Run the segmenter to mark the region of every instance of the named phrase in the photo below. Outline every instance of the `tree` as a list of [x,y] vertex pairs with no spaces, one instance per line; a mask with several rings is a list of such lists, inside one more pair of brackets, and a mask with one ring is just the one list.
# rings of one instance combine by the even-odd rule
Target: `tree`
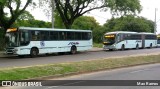
[[[111,9],[112,13],[117,13],[118,15],[118,13],[122,15],[125,15],[129,13],[133,13],[140,12],[141,8],[141,6],[139,0],[54,0],[56,8],[56,9],[61,17],[62,20],[64,24],[67,29],[72,27],[72,25],[76,19],[84,14],[96,9],[100,9],[107,10],[109,8]],[[46,2],[44,1],[51,3],[47,0],[43,1],[41,0],[39,1],[42,2]]]
[[92,30],[96,28],[98,25],[99,27],[99,24],[95,19],[94,17],[86,16],[82,16],[78,18],[74,21],[74,22],[72,26],[72,29],[79,29],[88,30]]
[[65,27],[61,18],[58,12],[56,11],[58,10],[55,10],[54,15],[55,21],[54,22],[54,26],[55,28],[59,28],[64,29]]
[[[26,3],[25,1],[23,8],[22,6],[23,2],[22,4],[22,0],[1,0],[0,3],[0,25],[5,33],[6,31],[6,30],[12,26],[12,25],[18,18],[25,10],[29,5],[34,5],[32,4],[36,5],[31,1],[33,0],[26,0]],[[5,11],[8,10],[9,10],[9,13]],[[24,0],[23,1],[24,3]]]
[[35,19],[33,15],[29,12],[28,11],[24,11],[17,19],[17,21],[30,20],[34,20]]
[[105,32],[105,27],[103,26],[96,26],[98,27],[94,28],[93,33],[93,42],[96,43],[102,43],[102,37]]
[[36,20],[32,19],[34,20],[29,20],[17,21],[14,25],[13,27],[17,27],[21,26],[28,27],[36,27],[45,28],[49,28],[53,25],[52,24],[51,22],[47,22],[39,20]]
[[129,16],[125,16],[118,18],[112,18],[112,19],[107,21],[104,25],[105,29],[105,32],[118,31],[128,31],[143,32],[154,32],[154,22],[143,17],[137,17],[130,15]]

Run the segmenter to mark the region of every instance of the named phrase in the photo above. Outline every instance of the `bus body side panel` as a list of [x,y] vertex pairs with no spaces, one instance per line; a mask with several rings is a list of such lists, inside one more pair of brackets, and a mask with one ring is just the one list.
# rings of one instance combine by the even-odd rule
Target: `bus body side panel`
[[116,49],[121,49],[122,45],[124,44],[125,46],[126,42],[127,41],[120,41],[122,42],[118,42],[116,45]]
[[31,47],[30,49],[30,44],[27,46],[17,47],[18,51],[17,50],[17,55],[29,55],[30,53]]
[[[79,43],[79,45],[76,45],[77,49],[77,51],[85,51],[91,49],[93,45],[92,44],[92,40],[88,40],[90,41],[78,41]],[[69,50],[70,52],[70,49]]]
[[[51,53],[58,52],[70,52],[72,45],[75,45],[77,47],[77,51],[84,51],[88,50],[92,48],[92,40],[88,41],[89,40],[84,41],[86,40],[82,41],[32,41],[31,40],[30,45],[27,50],[25,54],[30,54],[30,52],[31,48],[35,47],[38,48],[39,52],[39,54]],[[24,49],[23,52],[20,53],[24,54]]]
[[116,44],[116,49],[121,49],[122,44],[124,44],[124,41],[122,41]]
[[155,40],[145,40],[145,47],[150,47],[151,43],[152,45],[152,47],[156,47],[157,45],[157,41]]
[[128,49],[132,48],[136,48],[137,43],[138,44],[140,49],[142,46],[142,41],[140,40],[124,40],[126,41],[122,41],[116,44],[116,49],[121,49],[121,48],[124,43],[125,47],[126,48],[130,48]]

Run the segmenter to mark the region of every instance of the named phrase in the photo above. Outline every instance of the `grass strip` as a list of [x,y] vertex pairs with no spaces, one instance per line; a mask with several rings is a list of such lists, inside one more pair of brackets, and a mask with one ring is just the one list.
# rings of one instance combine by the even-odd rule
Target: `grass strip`
[[116,58],[104,59],[100,59],[88,61],[75,62],[67,63],[62,63],[46,65],[35,66],[22,68],[10,68],[0,69],[0,80],[19,80],[35,78],[47,76],[64,76],[70,74],[76,74],[80,73],[96,71],[101,70],[111,69],[116,68],[130,66],[143,64],[150,63],[160,63],[160,55],[152,55],[148,56],[144,56],[134,57]]
[[103,44],[101,43],[93,43],[93,47],[102,48],[103,46]]

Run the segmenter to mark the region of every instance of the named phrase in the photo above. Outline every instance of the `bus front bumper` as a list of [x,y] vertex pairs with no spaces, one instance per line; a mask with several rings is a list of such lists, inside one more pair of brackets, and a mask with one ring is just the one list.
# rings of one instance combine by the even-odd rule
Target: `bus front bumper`
[[5,50],[5,54],[8,55],[17,55],[18,49],[16,48],[8,48]]
[[108,45],[110,46],[106,45],[103,45],[103,50],[111,50],[109,49],[115,50],[116,49],[116,45]]

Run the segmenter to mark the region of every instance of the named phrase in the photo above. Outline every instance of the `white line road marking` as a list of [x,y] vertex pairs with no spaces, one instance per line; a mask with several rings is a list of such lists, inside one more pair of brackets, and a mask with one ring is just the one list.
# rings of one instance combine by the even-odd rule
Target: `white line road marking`
[[138,70],[130,72],[131,73],[136,73],[146,71],[150,70],[148,69],[140,69],[142,70]]
[[60,86],[53,86],[45,88],[45,89],[56,88]]

